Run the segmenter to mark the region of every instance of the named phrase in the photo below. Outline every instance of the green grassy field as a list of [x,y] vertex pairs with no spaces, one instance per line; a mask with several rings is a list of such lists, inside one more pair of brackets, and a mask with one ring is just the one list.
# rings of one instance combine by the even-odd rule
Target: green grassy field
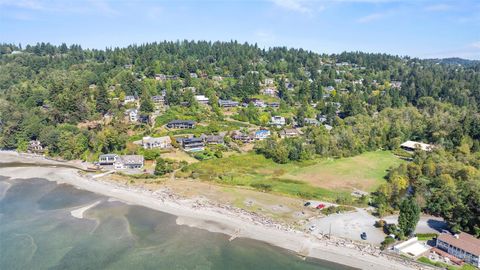
[[240,155],[236,155],[226,158],[205,161],[190,165],[188,171],[192,176],[205,181],[214,181],[218,183],[231,185],[252,187],[263,191],[280,193],[305,198],[315,198],[333,201],[339,198],[348,199],[351,191],[355,188],[361,187],[368,191],[374,190],[382,181],[388,167],[397,165],[402,161],[396,158],[389,152],[371,152],[354,157],[334,160],[320,159],[300,163],[278,164],[257,154],[251,153]]
[[284,177],[307,182],[315,186],[319,186],[330,189],[352,190],[357,189],[370,192],[376,190],[383,182],[388,169],[393,166],[396,167],[404,161],[396,157],[389,151],[376,151],[372,152],[367,152],[357,156],[338,159],[325,159],[318,162],[316,164],[295,169],[287,173]]

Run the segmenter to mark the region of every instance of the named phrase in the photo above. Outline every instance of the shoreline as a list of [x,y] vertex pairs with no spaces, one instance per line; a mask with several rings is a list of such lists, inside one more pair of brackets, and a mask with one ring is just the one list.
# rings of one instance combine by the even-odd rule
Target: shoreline
[[[90,175],[80,175],[77,169],[61,167],[1,167],[0,175],[17,179],[32,178],[42,178],[62,184],[68,184],[80,189],[89,191],[115,199],[125,203],[139,205],[155,210],[171,214],[177,217],[177,224],[203,229],[212,232],[225,234],[231,236],[230,241],[238,237],[253,239],[288,250],[296,254],[306,257],[314,258],[360,269],[378,270],[389,269],[431,269],[431,268],[412,263],[400,262],[383,255],[378,251],[359,248],[350,241],[342,239],[334,241],[325,238],[321,239],[303,232],[286,227],[254,214],[228,206],[223,206],[203,200],[185,199],[180,198],[166,189],[152,191],[127,186],[94,178]],[[0,163],[22,163],[24,156],[15,152],[2,152],[0,154]],[[40,165],[57,165],[57,162],[38,157],[36,164]],[[88,210],[91,205],[79,209],[78,214],[83,216],[83,212]]]

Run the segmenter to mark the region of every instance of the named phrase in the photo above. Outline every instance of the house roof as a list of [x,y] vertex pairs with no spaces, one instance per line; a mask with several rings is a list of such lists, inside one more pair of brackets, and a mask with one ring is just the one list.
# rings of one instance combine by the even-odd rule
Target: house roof
[[195,121],[189,120],[175,120],[171,121],[167,124],[191,124],[191,125],[195,124]]
[[284,129],[281,131],[285,134],[300,134],[298,130],[294,129]]
[[480,256],[480,239],[478,239],[472,235],[469,234],[464,232],[462,232],[456,235],[453,235],[449,233],[443,233],[437,238],[440,240],[477,256]]
[[256,134],[268,134],[271,132],[268,130],[259,130],[254,133]]
[[403,147],[410,148],[414,149],[418,147],[422,150],[427,151],[431,151],[434,147],[433,145],[420,142],[412,141],[406,141],[399,146]]
[[121,159],[124,164],[143,164],[144,160],[144,157],[141,155],[125,155],[121,156]]
[[119,156],[116,154],[103,154],[98,157],[102,158],[100,157],[110,158],[114,158]]
[[169,136],[165,136],[161,137],[143,137],[143,143],[158,143],[167,142],[171,142],[171,140]]

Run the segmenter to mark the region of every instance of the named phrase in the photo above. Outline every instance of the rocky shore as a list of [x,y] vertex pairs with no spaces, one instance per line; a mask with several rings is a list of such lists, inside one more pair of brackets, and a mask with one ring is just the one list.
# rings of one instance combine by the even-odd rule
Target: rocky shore
[[[39,167],[23,167],[18,163],[27,162],[31,159],[14,152],[0,152],[0,164],[15,164],[15,166],[0,166],[0,175],[15,178],[44,178],[48,180],[72,185],[77,188],[86,190],[117,199],[126,203],[139,205],[178,216],[177,224],[200,228],[214,232],[220,232],[231,236],[231,241],[238,237],[250,238],[266,242],[272,245],[287,249],[303,257],[311,257],[329,261],[361,269],[377,270],[384,269],[432,269],[432,268],[410,261],[383,254],[377,247],[327,235],[312,235],[307,231],[300,231],[289,225],[276,222],[264,216],[227,205],[220,204],[202,198],[192,199],[182,198],[167,188],[156,190],[150,190],[109,181],[102,177],[94,178],[94,174],[89,173],[80,175],[78,169],[64,167],[53,167],[60,164],[56,161],[47,160],[40,157],[33,157]],[[75,164],[78,168],[82,165]]]

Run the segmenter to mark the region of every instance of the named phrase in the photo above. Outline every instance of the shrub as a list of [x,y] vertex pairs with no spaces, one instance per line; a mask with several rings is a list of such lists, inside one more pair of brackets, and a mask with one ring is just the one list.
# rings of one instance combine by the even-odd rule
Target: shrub
[[269,184],[261,183],[252,183],[250,186],[254,187],[256,189],[268,192],[269,190],[270,192],[273,188],[273,186]]
[[384,250],[394,243],[395,243],[395,239],[387,236],[381,243],[380,249],[383,250]]
[[384,228],[386,224],[385,220],[379,219],[381,220],[377,220],[374,225],[376,228]]

